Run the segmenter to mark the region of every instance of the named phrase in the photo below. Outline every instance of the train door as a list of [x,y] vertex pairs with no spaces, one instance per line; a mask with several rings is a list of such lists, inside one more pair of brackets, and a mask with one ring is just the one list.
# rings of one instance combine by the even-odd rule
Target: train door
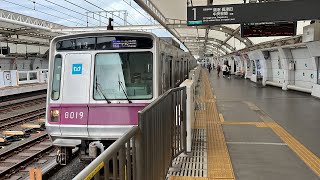
[[3,77],[4,81],[4,86],[11,86],[12,83],[11,78],[11,72],[9,71],[4,71],[3,73],[4,79]]
[[168,79],[167,77],[168,75],[167,70],[168,72],[168,67],[167,63],[168,65],[166,58],[166,56],[163,52],[161,55],[161,89],[160,93],[163,94],[168,88]]
[[317,62],[317,78],[318,76],[317,80],[318,79],[317,82],[319,85],[320,83],[320,57],[315,58],[318,60],[316,60]]
[[173,73],[175,72],[172,71],[173,67],[172,69],[173,63],[173,58],[174,57],[170,56],[168,61],[169,65],[169,80],[170,78],[169,82],[170,84],[169,89],[175,86],[173,84],[174,81],[173,76],[174,78]]
[[[66,54],[64,62],[64,68],[62,90],[62,96],[61,117],[60,128],[62,135],[83,136],[88,136],[87,125],[88,112],[89,92],[90,86],[91,58],[91,54]],[[77,131],[74,131],[73,126],[77,126]]]

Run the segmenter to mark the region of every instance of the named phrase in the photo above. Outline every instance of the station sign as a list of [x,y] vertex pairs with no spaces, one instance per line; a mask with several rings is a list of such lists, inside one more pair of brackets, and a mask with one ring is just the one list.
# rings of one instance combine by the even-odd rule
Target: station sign
[[294,0],[292,1],[283,1],[273,2],[259,3],[237,4],[222,5],[202,6],[198,6],[188,7],[187,12],[187,22],[189,26],[209,25],[230,24],[254,23],[265,22],[288,21],[311,20],[316,19],[320,19],[319,6],[320,8],[320,0]]
[[204,57],[213,57],[215,55],[213,54],[204,54]]
[[247,23],[241,24],[241,37],[261,37],[280,36],[292,36],[296,35],[297,23],[298,22],[268,22],[264,23]]

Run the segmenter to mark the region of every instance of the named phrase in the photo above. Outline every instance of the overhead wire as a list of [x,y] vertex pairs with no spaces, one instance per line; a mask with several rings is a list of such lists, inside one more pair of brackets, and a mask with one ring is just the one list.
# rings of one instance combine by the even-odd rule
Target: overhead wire
[[[91,4],[91,5],[96,7],[97,8],[103,10],[101,11],[106,11],[106,10],[98,6],[97,5],[86,0],[83,0],[89,4]],[[114,16],[115,16],[124,21],[126,20],[120,17],[121,16],[113,15]],[[133,25],[132,24],[128,22],[129,25]],[[120,24],[119,23],[119,25],[120,25]]]
[[[69,1],[70,0],[64,0],[65,2],[69,2],[68,3],[80,8],[87,11],[88,12],[90,12],[94,14],[95,12],[82,7],[74,3]],[[120,24],[116,22],[113,22],[116,24],[120,26]],[[108,18],[109,17],[103,16],[104,17]]]
[[[143,16],[149,21],[152,23],[153,23],[151,19],[151,17],[148,17],[142,13],[142,12],[138,10],[134,7],[130,4],[132,3],[127,2],[127,0],[121,0],[124,2],[129,6],[135,10],[137,12]],[[101,0],[97,0],[99,1]]]
[[[78,20],[81,21],[85,22],[86,23],[88,22],[79,18],[63,12],[55,9],[51,9],[57,12],[68,16]],[[31,2],[35,4],[34,5],[38,4],[39,5],[46,8],[51,8],[47,6],[39,3],[33,0],[26,0]],[[34,9],[35,11],[35,6]]]
[[[118,10],[116,9],[111,6],[106,5],[105,3],[100,0],[96,0],[102,4],[107,6],[114,10]],[[135,20],[135,18],[128,13],[128,17],[132,18],[132,20],[134,20],[138,25],[139,23],[137,20]],[[140,24],[144,24],[142,23],[140,23]]]
[[[73,12],[87,17],[97,21],[98,22],[100,22],[100,20],[93,17],[88,17],[87,14],[82,13],[66,7],[58,4],[54,2],[47,0],[45,0],[45,1],[55,5],[57,6]],[[92,24],[91,22],[90,24]]]
[[6,0],[0,0],[17,6],[18,6],[28,9],[36,11],[50,16],[62,19],[73,23],[77,24],[79,23],[72,20],[68,19],[58,16],[45,12],[32,8],[19,4]]

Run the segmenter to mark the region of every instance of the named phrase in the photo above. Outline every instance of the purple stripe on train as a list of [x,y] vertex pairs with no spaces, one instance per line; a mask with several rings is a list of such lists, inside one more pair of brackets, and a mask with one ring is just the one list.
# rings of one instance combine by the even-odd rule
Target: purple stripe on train
[[138,121],[138,112],[149,104],[143,103],[138,103],[140,104],[134,103],[136,104],[63,104],[59,105],[55,104],[49,104],[49,110],[60,110],[60,116],[58,122],[50,122],[50,117],[48,117],[48,122],[51,124],[55,124],[78,125],[133,125],[137,125]]

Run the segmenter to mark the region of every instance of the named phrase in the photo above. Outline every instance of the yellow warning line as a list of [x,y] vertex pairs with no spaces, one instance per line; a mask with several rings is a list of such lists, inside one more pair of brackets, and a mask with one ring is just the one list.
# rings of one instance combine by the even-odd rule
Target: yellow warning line
[[207,72],[201,72],[202,84],[205,90],[206,116],[206,122],[208,150],[208,179],[230,179],[234,180],[235,178],[231,161],[225,139],[223,131],[221,124],[221,121],[214,98],[210,85]]
[[320,158],[312,152],[296,139],[282,127],[278,124],[274,122],[224,122],[221,124],[228,125],[255,125],[258,127],[268,127],[272,129],[280,138],[283,142],[287,144],[290,149],[297,154],[297,155],[316,175],[320,177]]
[[224,125],[255,125],[257,127],[265,128],[269,126],[264,122],[227,122],[223,121],[225,122],[220,122]]
[[222,114],[220,112],[219,117],[222,124],[224,122],[224,118]]
[[293,151],[298,155],[300,159],[302,159],[320,178],[320,158],[313,153],[296,139],[283,128],[279,125],[276,123],[272,122],[270,123],[266,123]]

